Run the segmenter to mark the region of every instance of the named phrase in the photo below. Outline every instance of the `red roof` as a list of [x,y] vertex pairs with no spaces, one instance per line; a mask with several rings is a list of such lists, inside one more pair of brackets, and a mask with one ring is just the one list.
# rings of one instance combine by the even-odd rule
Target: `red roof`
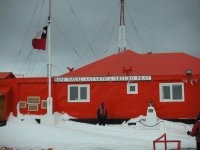
[[193,75],[198,74],[200,74],[200,58],[194,57],[184,53],[167,53],[143,54],[139,54],[130,50],[126,50],[126,51],[106,57],[97,61],[70,72],[63,75],[61,76],[66,76],[70,77],[77,76],[104,76],[108,75],[113,76],[121,76],[126,75],[124,71],[122,70],[127,70],[132,68],[132,72],[128,74],[131,75],[185,75],[186,68],[187,69],[191,69]]
[[14,74],[11,72],[0,72],[0,79],[4,79],[15,78]]

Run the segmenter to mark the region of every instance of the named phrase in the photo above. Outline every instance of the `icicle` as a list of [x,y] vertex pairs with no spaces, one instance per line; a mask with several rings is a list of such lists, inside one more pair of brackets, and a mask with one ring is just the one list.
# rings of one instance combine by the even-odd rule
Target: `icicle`
[[17,108],[17,116],[18,118],[21,117],[20,108],[19,102],[18,102],[17,106],[16,110]]
[[195,82],[198,83],[198,79],[195,79]]
[[193,80],[190,80],[191,85],[193,86]]

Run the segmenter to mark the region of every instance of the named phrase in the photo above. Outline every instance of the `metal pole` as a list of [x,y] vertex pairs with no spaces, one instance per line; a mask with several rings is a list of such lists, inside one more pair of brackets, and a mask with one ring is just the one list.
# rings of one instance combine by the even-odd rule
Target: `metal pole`
[[52,104],[51,89],[51,10],[52,0],[49,0],[49,9],[48,24],[47,38],[48,42],[48,94],[47,103],[48,101],[47,106],[47,113],[48,115],[52,115]]
[[125,33],[125,17],[124,6],[125,2],[126,1],[122,0],[120,2],[121,9],[120,7],[120,20],[119,33],[118,48],[118,52],[121,52],[122,50],[126,50],[126,46]]
[[120,26],[123,25],[125,25],[125,21],[124,12],[124,5],[125,1],[123,0],[121,0],[121,4],[120,15]]

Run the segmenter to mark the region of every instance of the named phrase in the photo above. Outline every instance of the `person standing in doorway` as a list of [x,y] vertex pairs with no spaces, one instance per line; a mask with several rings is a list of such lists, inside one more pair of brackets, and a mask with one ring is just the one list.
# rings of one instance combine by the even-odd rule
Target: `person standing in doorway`
[[97,116],[99,125],[101,125],[105,126],[106,121],[107,117],[107,109],[104,103],[102,102],[98,109],[97,110]]
[[192,129],[191,133],[189,130],[187,133],[187,134],[191,136],[195,136],[196,137],[197,149],[198,150],[200,150],[200,111],[197,117],[197,120],[193,126]]

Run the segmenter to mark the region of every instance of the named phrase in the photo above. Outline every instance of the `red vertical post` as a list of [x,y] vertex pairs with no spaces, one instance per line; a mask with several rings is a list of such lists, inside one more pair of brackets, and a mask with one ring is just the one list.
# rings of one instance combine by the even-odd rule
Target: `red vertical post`
[[156,150],[155,145],[155,141],[153,141],[153,150]]
[[166,136],[166,132],[164,135],[164,142],[165,150],[167,150],[167,145]]
[[181,150],[181,141],[178,141],[178,143],[177,150]]

